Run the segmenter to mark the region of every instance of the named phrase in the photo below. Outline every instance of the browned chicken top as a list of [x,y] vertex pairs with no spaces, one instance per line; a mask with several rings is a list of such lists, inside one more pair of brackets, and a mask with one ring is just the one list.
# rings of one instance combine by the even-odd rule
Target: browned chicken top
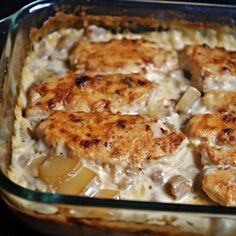
[[158,98],[158,94],[159,86],[145,79],[142,75],[134,74],[125,75],[119,74],[115,74],[113,75],[101,75],[91,76],[83,75],[76,77],[76,82],[69,94],[66,100],[66,110],[71,111],[82,111],[86,112],[103,111],[110,111],[114,113],[120,112],[123,113],[143,113],[149,108],[155,106],[156,102]]
[[163,157],[167,157],[175,155],[186,142],[185,135],[180,132],[176,132],[172,131],[152,118],[138,115],[121,115],[102,112],[86,113],[80,112],[76,113],[60,111],[56,111],[46,120],[41,122],[36,129],[37,136],[44,141],[47,146],[51,148],[54,153],[59,150],[64,154],[82,159],[92,160],[100,164],[105,163],[112,164],[116,164],[135,169],[142,167],[145,164]]
[[39,114],[49,112],[53,110],[82,111],[86,112],[101,111],[106,111],[128,113],[144,113],[149,108],[155,106],[158,96],[158,92],[159,88],[158,85],[147,80],[141,75],[136,74],[124,75],[121,74],[88,76],[87,74],[76,75],[72,73],[68,73],[66,77],[61,79],[55,78],[47,82],[35,85],[30,91],[29,102],[26,112],[26,116],[39,116]]
[[29,93],[28,104],[26,110],[26,116],[31,117],[38,117],[45,113],[48,113],[53,110],[64,109],[65,103],[66,103],[66,99],[73,86],[75,85],[75,77],[73,72],[67,74],[65,78],[59,78],[55,76],[48,79],[48,81],[40,84],[34,84]]
[[108,42],[104,42],[94,43],[80,40],[70,56],[70,63],[76,66],[78,70],[84,72],[84,71],[95,72],[100,74],[104,74],[123,73],[121,74],[137,73],[144,69],[148,67],[153,67],[153,69],[164,73],[176,69],[178,66],[177,53],[174,51],[169,51],[158,47],[156,43],[147,42],[143,40],[113,40]]
[[226,206],[236,206],[236,168],[234,167],[228,167],[224,168],[220,167],[213,167],[209,168],[204,172],[202,184],[203,189],[211,199],[220,204]]
[[215,89],[236,90],[236,52],[230,52],[222,48],[215,48],[213,49],[203,45],[191,45],[184,48],[180,55],[180,65],[182,69],[190,74],[190,76],[194,86],[203,91],[211,90]]
[[203,98],[203,102],[207,109],[213,112],[232,111],[236,111],[236,92],[231,91],[213,90],[206,93]]
[[233,146],[232,147],[236,145],[236,113],[217,113],[213,114],[209,114],[197,115],[190,120],[187,127],[187,133],[189,138],[195,142],[198,140],[202,142],[206,142],[213,146],[217,145],[220,146],[224,145],[231,146]]
[[214,113],[216,114],[211,114],[197,115],[190,120],[187,126],[187,135],[192,143],[197,147],[202,156],[202,164],[227,164],[236,165],[236,113]]

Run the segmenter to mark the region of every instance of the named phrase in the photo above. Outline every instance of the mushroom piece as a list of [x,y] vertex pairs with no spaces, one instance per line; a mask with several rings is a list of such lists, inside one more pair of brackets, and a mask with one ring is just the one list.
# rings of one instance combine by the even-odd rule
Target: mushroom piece
[[164,183],[164,179],[163,172],[161,171],[157,171],[153,172],[150,176],[151,180],[155,183],[161,185]]
[[170,178],[166,184],[166,188],[167,192],[177,200],[181,199],[182,198],[187,194],[191,192],[192,185],[190,181],[188,179],[181,175],[175,175]]

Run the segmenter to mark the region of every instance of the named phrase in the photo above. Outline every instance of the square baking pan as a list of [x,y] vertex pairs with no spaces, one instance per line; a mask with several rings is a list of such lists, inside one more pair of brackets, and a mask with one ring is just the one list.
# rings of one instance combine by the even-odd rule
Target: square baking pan
[[[103,199],[39,192],[19,186],[7,177],[6,173],[11,153],[11,138],[13,130],[14,114],[13,110],[16,103],[21,77],[21,72],[27,52],[31,45],[29,37],[31,28],[39,28],[50,17],[59,12],[70,14],[96,16],[90,18],[96,21],[96,17],[107,16],[118,17],[117,19],[129,19],[126,25],[119,24],[119,29],[111,29],[115,31],[124,31],[124,28],[136,33],[169,30],[168,27],[175,27],[175,23],[170,25],[165,22],[186,22],[190,25],[198,27],[212,27],[212,29],[223,29],[232,37],[236,37],[236,28],[235,23],[236,7],[227,5],[188,3],[161,1],[149,1],[127,0],[115,1],[101,0],[79,1],[67,0],[52,1],[42,0],[29,4],[14,14],[0,21],[2,53],[0,65],[1,103],[0,131],[1,151],[0,161],[1,166],[0,181],[0,187],[3,199],[10,208],[20,219],[33,228],[43,233],[50,235],[105,235],[111,233],[115,235],[128,235],[132,234],[147,235],[223,235],[232,236],[236,235],[236,208],[211,205],[194,205],[138,201],[124,200]],[[112,27],[108,22],[104,21],[101,26]],[[157,25],[154,21],[163,22],[163,26]],[[141,19],[134,24],[132,19]],[[151,21],[144,20],[151,17]],[[54,31],[53,27],[49,31]],[[41,36],[36,34],[36,38]]]

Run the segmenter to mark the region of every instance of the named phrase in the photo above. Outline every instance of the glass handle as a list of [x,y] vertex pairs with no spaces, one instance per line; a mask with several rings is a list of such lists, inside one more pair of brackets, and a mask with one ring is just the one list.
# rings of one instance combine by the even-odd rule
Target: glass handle
[[2,53],[7,40],[7,37],[9,32],[10,24],[11,20],[8,18],[4,18],[6,19],[0,20],[0,54],[2,58]]
[[[12,18],[8,17],[7,18],[0,20],[0,106],[2,103],[3,94],[4,78],[6,74],[7,70],[8,62],[10,57],[11,49],[11,19]],[[0,113],[2,110],[2,106],[1,107],[0,109]]]

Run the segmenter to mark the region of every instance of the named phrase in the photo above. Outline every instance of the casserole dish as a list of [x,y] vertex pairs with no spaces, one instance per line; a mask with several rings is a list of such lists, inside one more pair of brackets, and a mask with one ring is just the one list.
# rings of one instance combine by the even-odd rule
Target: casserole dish
[[[152,202],[142,201],[101,199],[41,192],[20,186],[10,180],[7,176],[7,169],[10,162],[12,133],[16,132],[13,128],[14,119],[14,110],[21,81],[21,72],[29,49],[32,45],[32,40],[37,40],[54,30],[53,26],[46,28],[42,27],[40,31],[34,31],[33,38],[29,40],[30,29],[39,27],[51,16],[58,12],[71,13],[79,15],[90,15],[89,21],[99,23],[106,27],[112,27],[113,32],[125,31],[125,27],[134,33],[158,31],[169,31],[168,27],[176,27],[176,22],[188,21],[188,24],[183,23],[181,27],[188,26],[221,30],[232,38],[229,49],[233,50],[235,46],[235,34],[234,17],[235,11],[233,7],[210,5],[183,4],[177,3],[123,1],[96,1],[83,1],[79,3],[75,1],[39,1],[29,5],[10,17],[2,21],[3,27],[7,26],[8,32],[4,44],[1,60],[2,106],[1,117],[1,140],[2,144],[1,171],[1,189],[3,198],[12,210],[24,221],[41,232],[53,235],[102,234],[112,231],[114,235],[123,235],[131,233],[162,235],[235,235],[235,215],[236,211],[234,207],[209,206]],[[65,15],[57,15],[57,27],[71,26],[70,20],[64,21],[59,19],[67,19]],[[125,26],[120,23],[124,16],[127,20]],[[73,26],[77,28],[80,21],[75,20]],[[138,17],[134,25],[135,20],[129,21],[131,17]],[[161,25],[156,24],[155,19],[161,21]],[[106,20],[102,20],[98,16],[103,16]],[[173,23],[168,23],[171,19]]]

